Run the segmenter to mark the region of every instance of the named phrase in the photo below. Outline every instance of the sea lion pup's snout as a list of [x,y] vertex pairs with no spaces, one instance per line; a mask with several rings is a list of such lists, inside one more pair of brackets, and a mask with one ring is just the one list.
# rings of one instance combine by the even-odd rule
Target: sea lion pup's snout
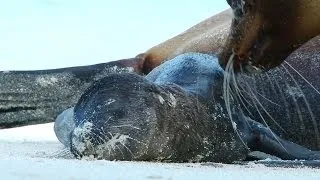
[[285,58],[297,48],[305,42],[320,33],[320,0],[262,0],[227,0],[233,11],[234,15],[229,35],[221,55],[221,64],[225,66],[233,56],[234,66],[236,70],[243,70],[251,72],[259,71],[277,66],[282,63]]
[[[76,123],[76,127],[71,135],[71,151],[79,157],[88,156],[92,156],[98,159],[119,160],[129,160],[139,158],[145,154],[141,149],[148,151],[148,146],[152,137],[150,129],[153,129],[156,123],[156,107],[157,109],[156,97],[151,96],[157,94],[158,89],[150,83],[146,81],[140,76],[131,74],[128,75],[114,74],[106,77],[96,82],[84,93],[75,107],[74,112],[74,116]],[[150,139],[146,138],[148,136]]]

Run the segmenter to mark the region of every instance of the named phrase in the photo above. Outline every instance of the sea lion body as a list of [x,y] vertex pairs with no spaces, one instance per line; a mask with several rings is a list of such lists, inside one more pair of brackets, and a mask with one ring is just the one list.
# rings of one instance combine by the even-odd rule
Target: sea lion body
[[320,36],[317,36],[306,43],[291,54],[278,68],[272,69],[265,73],[249,75],[238,74],[238,84],[243,88],[242,93],[245,105],[242,109],[247,110],[246,114],[255,120],[264,124],[262,117],[275,133],[286,139],[297,143],[313,150],[320,150],[320,139],[319,135],[320,131],[320,79],[319,75],[320,69]]
[[228,163],[245,159],[250,151],[260,151],[274,155],[284,159],[320,159],[320,152],[312,151],[293,142],[281,138],[270,129],[247,115],[236,102],[230,102],[232,120],[228,115],[222,93],[223,73],[216,57],[202,54],[184,54],[172,60],[168,61],[152,71],[146,78],[132,74],[116,74],[110,75],[94,83],[81,97],[74,110],[75,129],[70,133],[71,151],[76,157],[91,156],[98,159],[121,160],[165,161],[174,162],[185,162],[190,161],[195,162],[208,161]]
[[[205,104],[206,98],[212,99],[213,88],[218,86],[213,85],[223,71],[219,68],[218,61],[211,61],[216,57],[198,54],[180,56],[158,67],[145,77],[132,74],[112,74],[98,81],[85,92],[75,107],[74,112],[76,127],[71,134],[71,150],[77,157],[92,156],[99,159],[118,160],[134,160],[180,162],[199,162],[203,161],[230,162],[237,160],[242,160],[246,157],[247,151],[235,133],[226,116],[215,120]],[[221,105],[216,102],[217,109]]]

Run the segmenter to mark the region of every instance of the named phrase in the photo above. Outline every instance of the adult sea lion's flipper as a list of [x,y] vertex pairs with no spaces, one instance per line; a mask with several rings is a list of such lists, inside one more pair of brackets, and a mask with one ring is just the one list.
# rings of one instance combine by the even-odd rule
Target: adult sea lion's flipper
[[26,71],[6,71],[0,72],[0,128],[8,128],[49,122],[53,122],[57,115],[67,108],[74,106],[81,94],[93,81],[101,78],[110,73],[117,72],[135,72],[139,74],[142,70],[141,65],[143,64],[139,58],[133,58],[131,59],[127,59],[94,65],[48,70]]
[[248,141],[248,147],[253,151],[258,151],[266,153],[272,155],[276,156],[284,160],[320,160],[320,151],[313,151],[309,149],[299,145],[293,142],[283,139],[274,133],[268,128],[262,124],[253,120],[246,116],[246,120],[248,125],[249,136]]

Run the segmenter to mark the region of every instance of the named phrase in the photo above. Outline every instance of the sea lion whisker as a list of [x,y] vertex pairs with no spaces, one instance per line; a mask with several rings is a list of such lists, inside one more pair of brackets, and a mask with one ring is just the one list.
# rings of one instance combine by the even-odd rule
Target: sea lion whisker
[[49,158],[57,158],[64,157],[68,155],[70,156],[72,155],[69,148],[65,147],[67,148],[64,148],[53,153],[47,156]]
[[251,96],[251,93],[248,92],[247,88],[243,88],[246,86],[242,85],[241,86],[241,90],[240,88],[241,94],[242,95],[238,97],[241,103],[245,108],[250,115],[254,114],[251,112],[246,104],[250,104],[249,100],[247,99],[249,98],[243,98],[245,97],[244,94],[244,93],[253,100]]
[[[290,96],[293,102],[293,104],[295,107],[295,111],[296,111],[299,118],[299,120],[301,124],[300,128],[304,130],[306,129],[305,123],[303,118],[301,108],[298,102],[296,97],[294,96]],[[283,72],[283,70],[279,69],[279,73],[283,74],[281,75],[283,76],[287,74],[289,74],[289,72]],[[289,89],[290,86],[288,82],[286,80],[284,83],[286,88]],[[302,93],[304,92],[299,91]],[[297,87],[297,84],[296,85]],[[279,87],[280,89],[280,86]]]
[[116,148],[119,150],[122,155],[122,158],[125,159],[124,153],[123,152],[119,146],[115,144]]
[[223,83],[223,96],[225,103],[226,109],[230,120],[235,133],[236,133],[244,147],[249,150],[250,149],[246,143],[245,143],[240,134],[233,119],[231,109],[231,102],[230,97],[231,99],[230,90],[230,72],[233,67],[233,60],[235,56],[235,53],[232,53],[232,54],[230,57],[225,69]]
[[315,118],[309,103],[304,93],[294,77],[293,76],[283,64],[281,65],[288,74],[292,79],[296,86],[298,88],[301,93],[302,97],[309,112],[311,117],[311,121],[312,121],[315,133],[315,134],[317,141],[317,145],[319,149],[320,147],[320,135],[318,127],[318,124]]
[[[251,93],[252,96],[251,97],[253,101],[251,102],[253,103],[255,108],[256,108],[259,115],[262,119],[264,123],[271,132],[271,129],[265,120],[265,119],[262,114],[260,110],[259,109],[259,108],[255,102],[259,103],[258,104],[271,120],[284,132],[286,132],[276,120],[275,122],[275,120],[272,116],[266,109],[254,93],[252,89],[247,83],[246,81],[245,84],[246,84],[248,88]],[[274,134],[273,131],[272,134]]]
[[108,118],[104,123],[104,125],[106,125],[112,117],[110,115]]
[[[87,141],[86,145],[89,145],[91,150],[91,151],[96,149],[91,142],[93,141],[94,142],[99,143],[96,139],[90,138],[88,138]],[[88,155],[90,155],[89,153]],[[88,148],[88,147],[87,146],[87,148]]]
[[110,128],[118,128],[125,127],[129,127],[133,129],[142,130],[138,127],[134,126],[131,124],[122,124],[124,125],[110,126]]
[[134,155],[132,151],[124,144],[122,142],[118,142],[126,149],[127,149],[127,150],[132,156],[133,158],[134,156]]
[[[101,128],[94,127],[92,129],[93,131],[93,135],[97,137],[103,142],[105,142],[104,138],[101,137],[101,132],[100,134]],[[99,144],[99,143],[98,139],[97,139],[90,137],[90,142],[92,139],[94,143]]]
[[[102,126],[100,129],[103,133],[103,134],[107,134]],[[104,137],[108,140],[110,140],[110,138],[106,136]]]
[[[104,138],[103,138],[101,134],[96,134],[94,135],[98,135],[97,136],[103,143],[107,143],[107,140]],[[96,142],[98,143],[97,139]]]
[[249,102],[244,98],[244,97],[242,93],[238,94],[236,93],[238,97],[237,99],[236,97],[237,101],[240,101],[240,103],[251,116],[252,114],[252,112],[251,112],[246,104],[247,103]]
[[111,132],[108,132],[108,133],[111,137],[112,140],[114,137]]
[[[105,142],[105,145],[102,146],[105,146],[106,144],[107,147],[109,157],[111,157],[111,155],[113,152],[116,153],[116,149],[119,149],[121,154],[122,154],[123,160],[124,158],[124,154],[120,147],[116,144],[118,143],[123,145],[121,141],[122,135],[117,133],[113,136],[112,133],[108,132],[112,137],[112,138]],[[124,137],[127,138],[127,137],[128,136]]]
[[[256,103],[254,101],[252,102],[254,106],[257,110],[258,113],[260,117],[264,123],[264,124],[268,130],[269,130],[272,135],[283,149],[286,151],[287,151],[286,149],[278,138],[276,134],[272,131],[270,127],[261,113],[261,112],[258,107]],[[283,130],[283,129],[279,124],[279,127]],[[274,122],[277,124],[278,126],[278,123]],[[253,96],[255,96],[254,93]],[[258,99],[257,102],[259,102]],[[273,121],[275,120],[273,119],[272,119]]]
[[288,65],[291,69],[299,75],[308,85],[320,95],[320,91],[314,86],[309,82],[311,81],[309,81],[297,70],[288,62],[286,61],[283,62]]
[[[244,92],[248,94],[248,97],[250,97],[252,101],[251,101],[255,106],[254,106],[259,114],[259,115],[264,121],[264,118],[260,116],[262,116],[258,107],[258,106],[255,105],[257,104],[253,102],[256,101],[257,101],[259,105],[262,109],[271,119],[283,132],[286,132],[276,120],[275,122],[275,120],[272,116],[264,107],[260,101],[255,94],[255,93],[260,94],[259,92],[253,90],[253,88],[249,85],[247,81],[244,81],[244,84],[247,90],[247,91]],[[254,77],[252,80],[255,82],[255,81]],[[265,121],[264,123],[267,125],[267,124]],[[250,111],[249,112],[250,114]]]
[[282,107],[282,106],[275,102],[274,102],[260,93],[258,92],[255,93],[264,99],[272,104],[277,106]]
[[[256,92],[258,95],[264,99],[272,104],[276,105],[280,107],[281,107],[281,105],[275,102],[274,102],[260,93],[258,92]],[[272,82],[270,77],[268,73],[269,72],[265,72],[265,74],[269,81],[271,86],[272,91],[275,93],[277,93],[274,86],[273,82]]]
[[[290,121],[291,118],[288,106],[288,103],[286,99],[282,89],[279,84],[277,80],[275,80],[273,76],[269,76],[268,72],[266,72],[266,76],[271,85],[271,87],[275,94],[280,94],[281,98],[283,101],[285,108],[287,117]],[[280,74],[281,73],[279,69],[280,68],[276,68],[277,72],[278,70]],[[279,93],[277,93],[276,88],[279,90]]]
[[[233,76],[233,86],[234,86],[236,91],[235,93],[236,97],[239,97],[237,98],[236,98],[242,105],[246,110],[248,113],[252,115],[252,112],[251,112],[246,104],[247,103],[248,105],[248,102],[244,96],[242,92],[246,92],[246,93],[248,92],[244,91],[243,87],[239,86],[238,82],[237,84],[237,79],[234,72],[233,74],[232,72]],[[243,67],[239,68],[242,69],[242,68]]]
[[135,141],[146,146],[147,146],[147,144],[140,141],[131,137],[132,136],[127,135],[128,137],[127,138]]

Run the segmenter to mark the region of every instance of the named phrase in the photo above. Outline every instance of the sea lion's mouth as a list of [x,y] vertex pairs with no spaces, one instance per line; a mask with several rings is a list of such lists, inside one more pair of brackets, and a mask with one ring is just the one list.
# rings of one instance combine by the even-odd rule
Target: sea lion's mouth
[[239,53],[236,57],[235,62],[238,63],[237,65],[240,69],[241,72],[256,73],[260,73],[265,71],[275,66],[275,57],[272,57],[272,53],[267,51],[269,51],[271,46],[272,46],[270,38],[265,34],[263,32],[259,32],[258,39],[253,42],[248,50],[244,52]]

